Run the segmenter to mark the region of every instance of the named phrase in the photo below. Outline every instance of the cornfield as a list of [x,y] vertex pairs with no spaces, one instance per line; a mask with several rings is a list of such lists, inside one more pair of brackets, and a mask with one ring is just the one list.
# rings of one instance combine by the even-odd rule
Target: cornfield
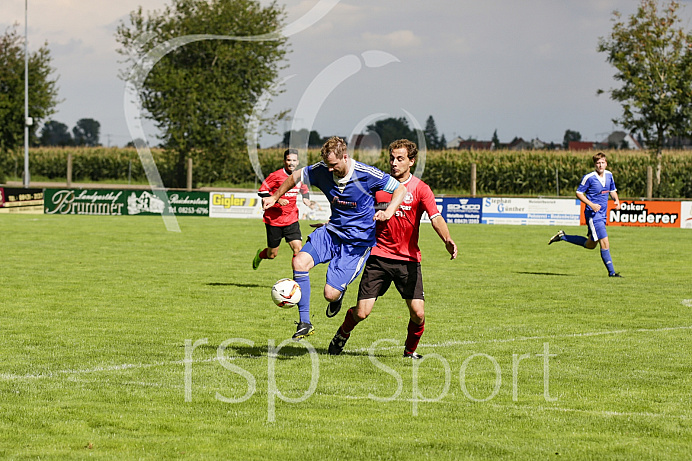
[[[551,196],[559,195],[572,196],[583,175],[592,170],[592,152],[546,151],[466,151],[447,150],[427,152],[419,157],[419,163],[424,161],[423,179],[438,194],[469,194],[471,187],[471,165],[476,163],[476,191],[478,195]],[[147,182],[144,171],[135,148],[35,148],[30,151],[30,170],[33,178],[39,177],[65,182],[68,152],[73,156],[73,181],[121,181],[130,179],[134,182]],[[247,152],[231,152],[223,162],[216,162],[212,165],[205,161],[203,155],[193,155],[194,186],[247,186],[257,180]],[[655,166],[651,156],[645,152],[615,150],[606,152],[608,159],[608,169],[612,171],[621,197],[637,198],[646,196],[647,166]],[[654,183],[654,196],[665,198],[692,198],[692,151],[664,151],[660,186]],[[3,174],[8,178],[21,176],[23,169],[23,153],[0,153],[0,182]],[[265,149],[258,152],[258,158],[264,176],[282,166],[282,149]],[[159,171],[165,183],[174,170],[173,159],[163,150],[153,148],[152,153]],[[356,151],[354,156],[385,171],[389,170],[387,151],[377,154]],[[311,149],[308,153],[308,163],[319,161],[319,152]]]

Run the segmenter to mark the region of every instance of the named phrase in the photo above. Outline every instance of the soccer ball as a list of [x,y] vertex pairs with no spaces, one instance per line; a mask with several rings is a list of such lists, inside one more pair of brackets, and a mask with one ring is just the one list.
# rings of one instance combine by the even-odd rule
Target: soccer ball
[[273,286],[271,290],[271,295],[272,299],[277,306],[281,308],[290,308],[295,306],[301,299],[301,290],[299,284],[292,279],[286,278],[277,281]]

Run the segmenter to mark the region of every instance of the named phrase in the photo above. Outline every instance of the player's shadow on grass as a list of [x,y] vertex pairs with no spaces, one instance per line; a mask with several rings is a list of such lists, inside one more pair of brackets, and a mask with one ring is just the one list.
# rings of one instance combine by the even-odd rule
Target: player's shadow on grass
[[223,282],[210,282],[205,285],[210,286],[231,286],[243,288],[269,288],[269,286],[260,284],[250,283]]
[[[224,349],[224,355],[227,359],[248,358],[267,358],[269,353],[267,345],[248,346],[231,343]],[[309,354],[309,350],[298,343],[284,345],[279,351],[276,358],[279,360],[286,360],[302,356]],[[217,352],[219,345],[209,344],[203,344],[196,347],[195,350],[203,350]],[[315,347],[315,351],[320,355],[327,354],[327,349]],[[277,342],[275,348],[281,343]]]
[[[247,346],[234,344],[229,344],[224,351],[224,355],[227,359],[250,358],[258,359],[268,357],[268,345]],[[297,357],[301,357],[309,354],[309,350],[298,342],[292,344],[288,344],[281,348],[276,358],[279,360],[289,360]],[[392,354],[387,351],[377,351],[371,355],[368,351],[345,351],[340,355],[345,356],[359,356],[390,357]],[[194,349],[217,353],[219,345],[203,344]],[[326,347],[316,347],[311,343],[319,356],[328,356],[328,351]]]
[[518,274],[534,275],[555,276],[562,276],[569,277],[574,276],[571,274],[560,273],[544,272],[535,272],[523,271],[519,271]]

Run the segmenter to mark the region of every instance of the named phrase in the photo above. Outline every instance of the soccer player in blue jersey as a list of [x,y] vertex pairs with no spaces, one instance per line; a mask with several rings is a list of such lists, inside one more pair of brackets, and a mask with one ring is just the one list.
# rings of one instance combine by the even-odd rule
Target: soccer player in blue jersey
[[564,241],[589,249],[594,249],[598,241],[600,248],[601,257],[610,277],[621,277],[614,269],[609,249],[609,242],[606,230],[607,216],[607,207],[609,195],[613,197],[615,209],[620,209],[620,203],[613,178],[612,173],[606,169],[607,165],[606,155],[600,152],[593,156],[595,171],[585,175],[576,191],[577,198],[585,204],[584,216],[588,227],[587,237],[566,234],[561,230],[549,240],[549,245],[555,242]]
[[[387,221],[392,217],[406,196],[407,188],[394,178],[378,169],[353,160],[348,156],[346,142],[338,137],[332,137],[321,148],[322,161],[293,172],[271,196],[263,198],[263,209],[268,209],[284,194],[291,189],[300,181],[307,185],[316,187],[322,191],[330,203],[331,215],[327,225],[318,228],[308,237],[308,241],[293,259],[293,279],[301,286],[302,295],[298,307],[300,318],[293,340],[299,340],[314,333],[314,328],[310,320],[310,284],[309,271],[316,265],[329,262],[324,289],[324,297],[328,302],[327,315],[332,318],[340,309],[344,291],[362,270],[372,248],[376,243],[375,230],[377,221]],[[393,194],[390,203],[385,210],[375,210],[375,194],[380,189]]]

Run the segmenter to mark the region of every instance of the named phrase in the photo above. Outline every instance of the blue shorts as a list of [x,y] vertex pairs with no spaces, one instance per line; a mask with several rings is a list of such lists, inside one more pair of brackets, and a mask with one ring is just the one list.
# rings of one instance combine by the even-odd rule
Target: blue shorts
[[586,221],[588,230],[587,235],[588,238],[593,241],[597,241],[604,238],[608,236],[606,229],[606,222],[605,218],[598,215],[591,215],[585,214]]
[[329,262],[326,278],[326,283],[336,289],[343,292],[346,288],[361,272],[370,253],[371,248],[366,246],[355,246],[347,243],[337,236],[328,231],[326,226],[322,226],[311,233],[301,251],[311,255],[315,265]]

